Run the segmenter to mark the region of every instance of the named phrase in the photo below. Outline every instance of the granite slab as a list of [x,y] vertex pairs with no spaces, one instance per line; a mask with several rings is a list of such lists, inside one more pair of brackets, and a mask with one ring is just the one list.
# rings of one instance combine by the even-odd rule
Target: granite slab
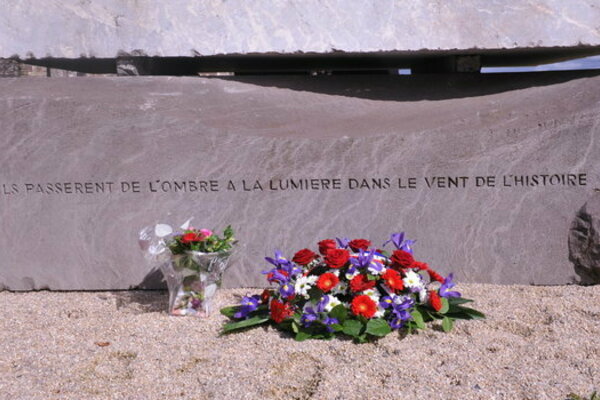
[[297,249],[315,246],[317,240],[338,236],[365,237],[380,245],[393,232],[404,231],[415,243],[415,256],[445,274],[454,271],[461,282],[564,284],[578,279],[568,251],[569,229],[579,210],[600,187],[600,77],[590,72],[468,76],[447,75],[421,76],[182,78],[147,77],[125,78],[4,78],[0,82],[0,287],[16,290],[44,289],[77,290],[148,288],[159,286],[160,276],[146,265],[136,239],[139,229],[158,222],[177,224],[194,215],[194,226],[220,229],[232,223],[238,234],[239,248],[225,279],[226,287],[263,286],[264,257],[279,248],[290,258]]
[[344,52],[348,53],[483,49],[523,49],[600,46],[600,8],[596,0],[573,0],[566,3],[560,0],[525,0],[515,4],[484,0],[445,2],[429,0],[396,1],[382,0],[353,1],[351,7],[346,0],[255,0],[250,2],[219,0],[124,1],[120,0],[71,0],[51,1],[22,0],[4,2],[0,18],[0,57],[41,58],[77,58],[81,57],[112,58],[123,55],[139,55],[166,57],[187,57],[236,54],[280,54]]

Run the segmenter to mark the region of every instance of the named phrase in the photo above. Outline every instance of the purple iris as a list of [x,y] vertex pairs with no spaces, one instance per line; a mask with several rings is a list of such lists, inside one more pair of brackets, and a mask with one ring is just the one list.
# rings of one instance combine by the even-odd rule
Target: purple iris
[[448,290],[455,286],[455,284],[453,281],[453,273],[450,273],[444,280],[439,290],[439,295],[446,298],[451,297],[461,297],[461,293],[456,291],[450,291]]
[[267,257],[264,259],[276,267],[268,271],[263,271],[261,273],[269,275],[267,280],[271,283],[285,284],[285,283],[289,282],[290,278],[301,273],[302,273],[302,269],[297,266],[290,261],[282,257],[282,253],[278,250],[275,250],[275,258]]
[[294,286],[288,283],[284,283],[280,286],[279,290],[280,294],[284,297],[290,297],[294,295],[295,294],[295,290]]
[[346,249],[347,249],[349,245],[350,239],[346,238],[340,238],[336,237],[336,240],[338,244],[339,248]]
[[323,320],[323,324],[324,324],[328,332],[332,332],[335,330],[330,326],[334,324],[339,324],[339,323],[338,319],[330,317],[328,317]]
[[393,305],[393,301],[391,297],[389,296],[385,296],[381,298],[379,304],[382,308],[386,309]]
[[368,267],[371,263],[373,259],[374,255],[374,251],[365,251],[361,249],[357,257],[351,257],[350,261],[352,265],[358,268],[363,268]]
[[410,320],[412,317],[408,310],[414,305],[414,301],[410,298],[405,298],[398,296],[393,299],[392,309],[392,313],[394,317],[390,322],[391,329],[398,329],[402,327],[405,321]]
[[249,315],[248,314],[256,310],[258,306],[260,299],[260,295],[255,295],[251,296],[244,296],[242,299],[239,311],[234,314],[234,318],[240,319],[245,318]]
[[404,240],[405,235],[403,231],[399,233],[393,233],[388,241],[387,241],[382,245],[384,246],[390,242],[392,242],[397,249],[405,251],[413,255],[412,245],[416,242],[413,240]]
[[274,266],[279,268],[290,263],[290,261],[281,256],[282,255],[281,251],[277,250],[275,250],[275,258],[267,257],[265,257],[265,260],[274,265]]
[[303,326],[308,327],[314,322],[320,320],[320,313],[323,313],[327,304],[329,303],[329,296],[323,296],[319,302],[315,305],[309,303],[304,309],[304,311],[301,317],[301,322]]

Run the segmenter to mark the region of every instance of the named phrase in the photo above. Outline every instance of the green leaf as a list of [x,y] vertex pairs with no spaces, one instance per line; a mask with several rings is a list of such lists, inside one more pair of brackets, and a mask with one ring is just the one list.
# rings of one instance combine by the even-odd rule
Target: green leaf
[[343,333],[356,338],[360,335],[362,330],[364,326],[360,321],[356,320],[347,320],[342,324],[343,328]]
[[369,281],[373,281],[378,279],[378,276],[370,274],[367,274],[367,278]]
[[310,297],[310,300],[316,303],[320,301],[323,295],[323,292],[316,286],[314,286],[310,289],[309,289],[308,293]]
[[246,328],[262,324],[270,320],[269,316],[257,316],[240,321],[228,323],[224,325],[222,332],[225,333],[231,332],[237,330]]
[[329,312],[329,316],[333,318],[336,318],[339,322],[341,325],[348,317],[348,312],[346,308],[343,304],[340,304],[336,306]]
[[473,302],[473,300],[465,298],[459,297],[452,297],[448,298],[449,305],[458,305]]
[[449,332],[452,330],[453,326],[453,320],[447,316],[443,318],[442,324],[442,328],[444,331],[445,332]]
[[449,303],[447,298],[441,298],[442,307],[441,308],[438,312],[441,314],[444,314],[448,312],[449,308]]
[[456,308],[458,312],[463,313],[468,315],[470,317],[467,319],[485,319],[485,315],[482,313],[474,309],[467,307],[457,306]]
[[295,339],[296,341],[300,341],[300,342],[311,338],[313,336],[309,333],[304,331],[300,331],[296,333]]
[[384,320],[380,318],[372,319],[367,323],[366,329],[366,333],[375,336],[382,337],[388,335],[392,331],[388,323]]
[[230,307],[225,307],[220,310],[220,313],[230,318],[233,318],[233,315],[238,311],[239,307],[240,306],[228,306]]
[[291,326],[293,332],[297,334],[298,332],[299,334],[299,325],[295,322],[297,321],[292,321]]
[[343,326],[339,324],[332,324],[331,326],[330,324],[330,328],[332,328],[335,332],[339,332],[343,330]]
[[418,329],[425,329],[425,323],[422,314],[416,309],[411,312],[412,320]]

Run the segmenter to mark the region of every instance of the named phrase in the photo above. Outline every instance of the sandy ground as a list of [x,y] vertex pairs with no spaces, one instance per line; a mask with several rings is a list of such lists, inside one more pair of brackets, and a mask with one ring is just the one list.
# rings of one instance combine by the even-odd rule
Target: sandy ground
[[[225,318],[216,312],[211,318],[171,317],[165,313],[167,298],[166,292],[20,293],[0,292],[0,304],[3,310],[0,325],[0,399],[360,399],[565,399],[570,391],[587,396],[600,388],[600,287],[559,286],[550,287],[480,285],[460,285],[463,295],[476,300],[475,307],[489,315],[486,321],[459,321],[451,333],[445,334],[439,328],[404,337],[394,333],[374,344],[357,345],[347,340],[297,342],[271,328],[260,328],[225,336],[218,335]],[[260,292],[255,290],[221,290],[218,295],[217,307],[237,303],[238,295]]]

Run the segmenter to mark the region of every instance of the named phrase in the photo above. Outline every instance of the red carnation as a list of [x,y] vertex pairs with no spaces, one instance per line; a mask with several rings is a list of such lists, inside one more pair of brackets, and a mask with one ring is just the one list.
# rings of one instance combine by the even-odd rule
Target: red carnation
[[318,279],[316,283],[317,287],[326,293],[330,291],[333,288],[339,283],[339,279],[335,274],[331,273],[323,273]]
[[360,274],[356,276],[350,281],[350,287],[353,292],[358,292],[370,289],[374,287],[375,287],[376,283],[375,281],[368,280],[366,276],[361,274]]
[[404,290],[404,284],[402,278],[398,272],[392,269],[387,269],[385,273],[382,276],[382,278],[388,287],[393,290]]
[[326,239],[321,241],[318,243],[319,248],[319,252],[323,255],[326,255],[328,250],[332,249],[336,249],[336,243],[334,240],[330,239]]
[[434,310],[439,312],[441,310],[442,306],[442,302],[440,297],[438,293],[437,292],[432,290],[433,291],[429,291],[429,302],[431,306]]
[[353,239],[355,240],[351,240],[348,244],[351,249],[356,252],[360,250],[367,250],[371,246],[371,242],[369,240],[363,239]]
[[270,304],[270,315],[272,320],[277,323],[280,323],[287,318],[292,316],[293,312],[291,309],[289,304],[285,303],[285,304],[275,299],[273,299]]
[[436,281],[442,283],[444,282],[444,278],[438,273],[435,271],[431,269],[427,269],[427,271],[431,280],[432,281]]
[[181,238],[181,242],[186,244],[188,243],[202,241],[203,239],[203,235],[199,233],[195,232],[191,232],[184,234]]
[[403,250],[397,250],[393,252],[391,259],[393,266],[401,268],[410,268],[415,261],[411,254]]
[[292,261],[299,265],[306,266],[318,257],[318,255],[310,250],[310,249],[305,248],[297,252],[292,259]]
[[340,268],[344,266],[350,259],[350,255],[348,251],[343,249],[329,249],[326,254],[325,263],[331,268]]
[[358,316],[361,315],[367,318],[371,318],[377,310],[377,305],[369,296],[365,295],[359,295],[352,300],[351,307],[353,313]]

